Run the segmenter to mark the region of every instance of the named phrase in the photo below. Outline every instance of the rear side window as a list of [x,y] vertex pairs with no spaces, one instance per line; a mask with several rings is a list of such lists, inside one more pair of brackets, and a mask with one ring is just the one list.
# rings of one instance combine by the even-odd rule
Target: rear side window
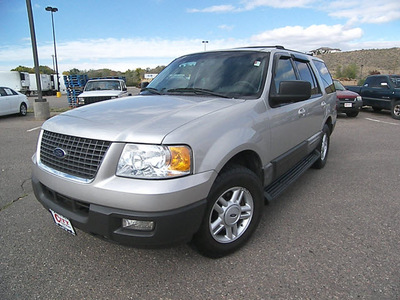
[[323,85],[327,94],[335,92],[334,84],[331,76],[328,69],[325,64],[321,61],[314,60],[314,63],[316,67],[323,82]]
[[311,95],[317,95],[321,94],[320,88],[319,87],[314,73],[309,63],[310,62],[299,61],[295,61],[299,74],[301,80],[310,82],[311,86]]

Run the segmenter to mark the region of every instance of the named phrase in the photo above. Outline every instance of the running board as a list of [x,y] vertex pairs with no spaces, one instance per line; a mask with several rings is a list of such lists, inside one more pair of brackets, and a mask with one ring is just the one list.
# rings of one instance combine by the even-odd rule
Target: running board
[[275,199],[287,188],[306,171],[320,158],[320,154],[318,150],[314,150],[314,151],[297,164],[291,169],[268,186],[264,190],[264,196],[267,201],[270,202]]

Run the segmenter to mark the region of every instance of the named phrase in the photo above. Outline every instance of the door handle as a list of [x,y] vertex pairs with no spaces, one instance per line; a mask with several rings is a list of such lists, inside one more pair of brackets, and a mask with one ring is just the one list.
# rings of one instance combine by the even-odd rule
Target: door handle
[[298,111],[298,115],[301,117],[307,116],[306,115],[306,110],[304,108],[300,108]]

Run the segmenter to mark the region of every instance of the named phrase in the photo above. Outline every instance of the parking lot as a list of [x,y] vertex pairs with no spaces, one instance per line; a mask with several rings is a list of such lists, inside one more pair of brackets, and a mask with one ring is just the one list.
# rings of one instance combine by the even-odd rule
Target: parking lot
[[[78,230],[77,236],[73,236],[55,226],[50,215],[35,198],[30,183],[30,164],[42,121],[36,121],[30,112],[27,117],[11,116],[0,117],[1,164],[0,191],[0,299],[248,299],[400,299],[400,200],[399,193],[400,171],[400,121],[392,119],[389,112],[374,113],[366,108],[355,118],[349,118],[344,115],[339,116],[336,128],[332,136],[328,163],[323,170],[309,170],[276,201],[265,207],[261,223],[254,236],[243,249],[225,258],[213,260],[201,256],[186,245],[154,250],[125,247],[98,239]],[[47,97],[54,115],[60,107],[68,107],[65,95],[61,98]]]

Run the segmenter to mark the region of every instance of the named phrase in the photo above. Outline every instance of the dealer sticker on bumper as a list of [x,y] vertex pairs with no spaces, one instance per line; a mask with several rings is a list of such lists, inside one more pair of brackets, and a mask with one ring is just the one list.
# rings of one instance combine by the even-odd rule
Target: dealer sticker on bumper
[[53,217],[53,219],[56,224],[57,225],[68,232],[74,235],[76,235],[75,231],[70,221],[66,218],[58,213],[57,213],[50,209],[50,211]]

